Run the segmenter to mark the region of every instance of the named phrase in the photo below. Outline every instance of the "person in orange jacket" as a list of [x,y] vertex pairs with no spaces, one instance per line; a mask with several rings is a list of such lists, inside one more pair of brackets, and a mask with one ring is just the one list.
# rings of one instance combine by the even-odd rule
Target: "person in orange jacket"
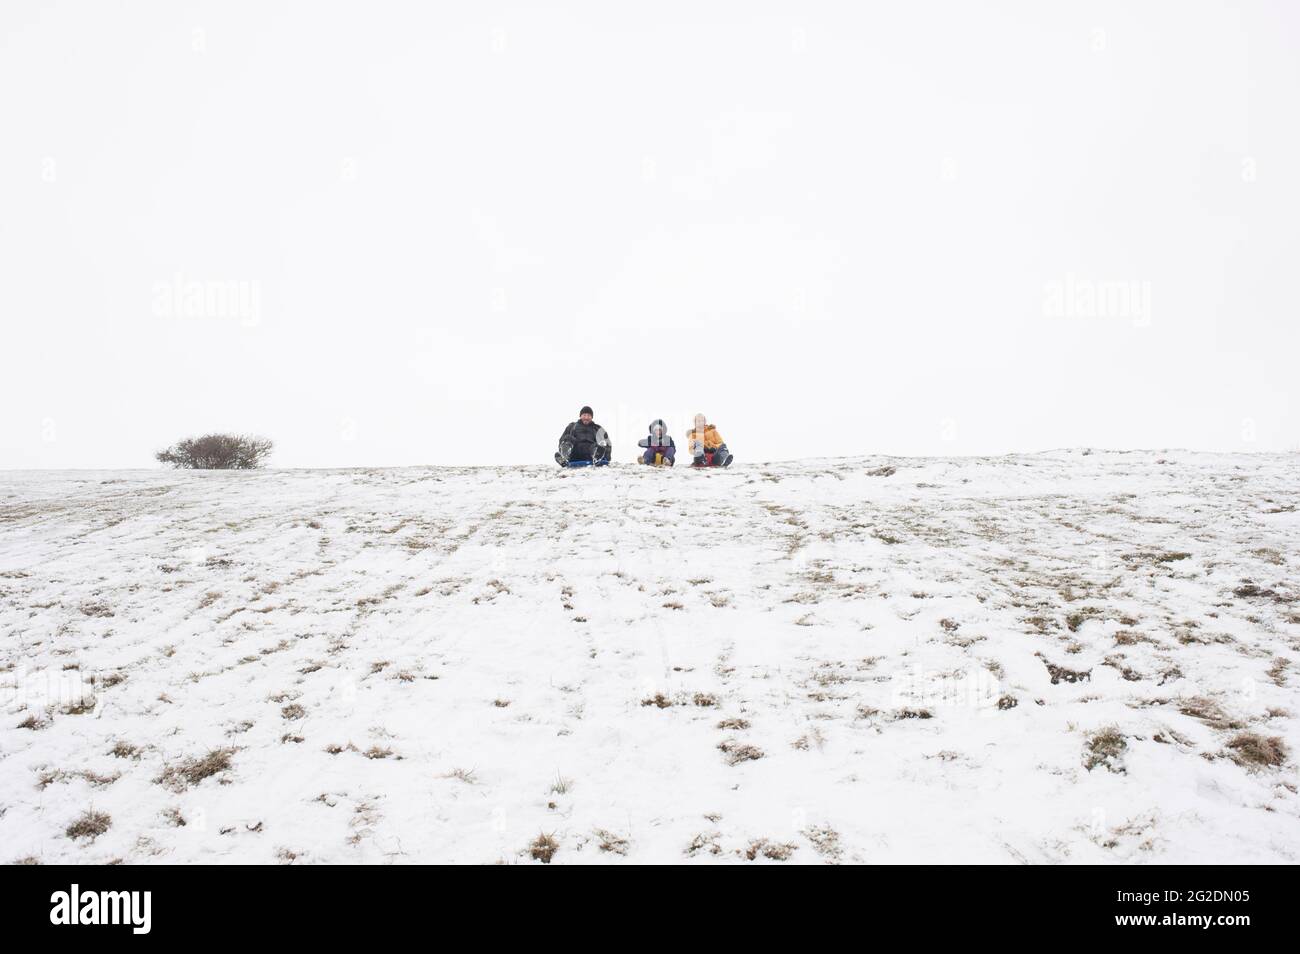
[[687,447],[693,458],[693,466],[709,466],[709,459],[706,454],[711,456],[713,466],[727,467],[732,461],[734,456],[729,451],[722,437],[714,425],[707,423],[706,416],[699,412],[694,419],[694,426],[687,434]]

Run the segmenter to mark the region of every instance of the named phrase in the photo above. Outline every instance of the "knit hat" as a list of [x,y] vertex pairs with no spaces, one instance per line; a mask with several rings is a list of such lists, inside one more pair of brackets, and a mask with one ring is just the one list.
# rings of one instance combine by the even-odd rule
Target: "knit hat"
[[594,412],[590,406],[583,406],[580,411],[580,416],[583,414],[592,414],[594,417]]

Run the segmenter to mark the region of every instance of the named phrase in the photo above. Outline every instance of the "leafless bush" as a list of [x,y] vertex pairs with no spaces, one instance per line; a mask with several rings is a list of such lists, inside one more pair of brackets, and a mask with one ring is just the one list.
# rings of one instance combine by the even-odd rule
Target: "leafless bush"
[[246,435],[209,434],[194,438],[187,438],[156,454],[156,460],[179,469],[253,469],[262,467],[274,447],[272,441]]

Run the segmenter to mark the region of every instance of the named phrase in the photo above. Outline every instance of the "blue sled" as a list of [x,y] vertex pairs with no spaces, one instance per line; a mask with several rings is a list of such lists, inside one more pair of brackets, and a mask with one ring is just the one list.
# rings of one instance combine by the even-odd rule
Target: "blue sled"
[[609,462],[608,460],[597,461],[595,462],[584,460],[571,461],[564,465],[567,468],[577,468],[595,466],[599,467],[608,466]]

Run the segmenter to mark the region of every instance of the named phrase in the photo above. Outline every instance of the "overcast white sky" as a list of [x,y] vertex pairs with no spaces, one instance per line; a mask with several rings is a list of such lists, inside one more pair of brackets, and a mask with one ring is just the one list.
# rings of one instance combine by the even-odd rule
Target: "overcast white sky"
[[697,410],[716,423],[741,462],[813,455],[999,453],[1080,445],[1282,451],[1300,446],[1296,387],[1300,308],[1300,8],[1286,2],[961,3],[733,2],[68,2],[0,4],[0,297],[5,359],[0,385],[0,468],[153,467],[152,452],[180,437],[221,428],[274,438],[277,466],[548,462],[561,429],[588,402],[626,460],[651,417],[665,417],[679,437]]

